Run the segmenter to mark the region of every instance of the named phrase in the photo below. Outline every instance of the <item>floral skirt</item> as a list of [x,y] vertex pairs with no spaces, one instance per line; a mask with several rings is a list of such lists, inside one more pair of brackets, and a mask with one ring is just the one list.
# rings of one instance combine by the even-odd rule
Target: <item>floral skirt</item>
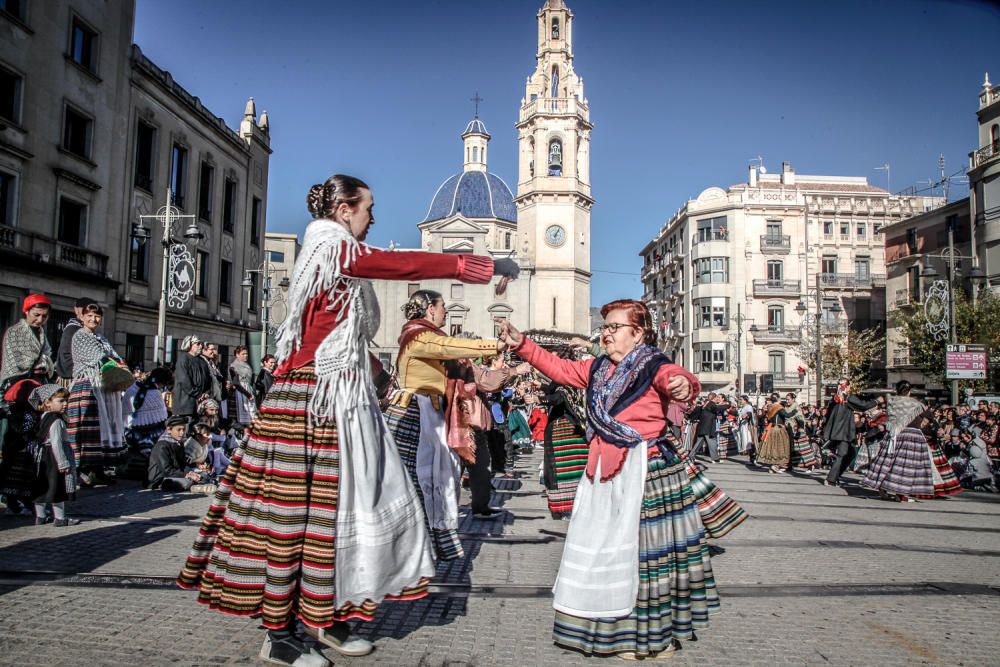
[[[408,472],[416,490],[422,507],[424,501],[416,466],[420,432],[420,419],[418,402],[414,397],[407,407],[393,403],[386,409],[385,416],[388,427],[393,436],[402,461]],[[428,530],[433,542],[437,559],[445,560],[464,557],[464,551],[456,529],[431,529],[428,522]]]
[[695,630],[709,626],[709,616],[721,608],[713,572],[705,530],[698,512],[697,501],[689,479],[685,461],[678,456],[669,461],[660,456],[648,459],[639,527],[639,587],[635,606],[631,614],[622,618],[589,619],[556,612],[553,635],[556,644],[589,654],[608,655],[623,652],[634,652],[640,656],[648,656],[669,649],[673,638],[690,638]]
[[[315,376],[311,365],[292,372],[276,381],[252,424],[250,438],[235,453],[225,473],[178,580],[180,587],[198,590],[198,601],[223,612],[241,616],[259,616],[265,628],[281,629],[296,617],[312,627],[323,627],[347,619],[373,620],[378,604],[368,599],[362,605],[338,604],[335,583],[337,517],[340,453],[336,425],[328,423],[308,423],[308,404],[315,387]],[[427,595],[427,580],[422,580],[386,599],[418,599]]]

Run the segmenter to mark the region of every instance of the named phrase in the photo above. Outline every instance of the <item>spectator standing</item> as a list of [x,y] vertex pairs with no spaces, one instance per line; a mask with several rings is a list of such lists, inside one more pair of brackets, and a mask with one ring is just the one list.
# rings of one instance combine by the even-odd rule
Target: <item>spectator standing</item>
[[226,394],[226,382],[223,373],[218,367],[219,357],[218,348],[215,343],[207,342],[203,343],[202,357],[208,368],[211,387],[208,392],[209,397],[215,400],[219,405],[224,418],[225,416],[224,407],[225,403],[224,399]]
[[229,368],[229,381],[232,387],[230,394],[233,407],[230,412],[233,423],[248,426],[252,421],[257,403],[254,391],[254,380],[252,368],[248,362],[249,354],[246,346],[242,345],[235,348],[234,359]]
[[254,382],[254,389],[256,396],[256,406],[259,407],[263,402],[271,388],[274,382],[274,370],[276,366],[276,360],[273,354],[265,354],[261,361],[261,368]]
[[22,379],[31,378],[44,382],[52,373],[54,366],[52,359],[52,351],[44,331],[44,326],[49,316],[51,304],[48,298],[40,294],[31,294],[22,301],[22,312],[24,317],[6,331],[3,338],[2,362],[0,360],[0,390],[5,391],[13,384]]
[[52,507],[54,526],[61,527],[80,524],[80,520],[68,518],[66,514],[66,502],[75,498],[76,486],[76,472],[72,450],[67,441],[67,432],[64,414],[69,393],[58,384],[47,384],[34,389],[29,398],[29,402],[41,415],[37,429],[37,439],[39,447],[38,470],[36,485],[36,494],[33,499],[35,507],[35,525],[46,523],[47,508]]
[[209,368],[207,363],[201,356],[204,346],[202,341],[196,336],[190,335],[183,340],[181,346],[182,353],[176,363],[173,396],[173,415],[191,419],[196,415],[198,403],[202,396],[210,392],[212,387],[212,382]]
[[96,303],[83,308],[82,328],[73,335],[74,382],[70,394],[67,411],[68,435],[82,479],[86,485],[105,477],[105,468],[119,464],[125,453],[122,400],[123,392],[102,386],[102,369],[106,363],[113,362],[121,366],[123,361],[107,338],[99,332],[103,319],[103,308]]
[[76,300],[74,307],[74,317],[69,320],[63,328],[55,363],[55,370],[59,383],[69,391],[73,383],[74,373],[74,365],[72,357],[72,340],[74,335],[82,326],[81,318],[86,307],[96,303],[95,299],[88,297],[83,297]]

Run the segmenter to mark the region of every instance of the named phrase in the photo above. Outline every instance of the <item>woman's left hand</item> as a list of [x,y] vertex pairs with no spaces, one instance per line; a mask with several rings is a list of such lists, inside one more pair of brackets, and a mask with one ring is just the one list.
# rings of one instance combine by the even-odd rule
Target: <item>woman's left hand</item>
[[692,386],[688,379],[680,375],[671,378],[668,383],[668,389],[671,400],[682,402],[689,402],[692,398]]

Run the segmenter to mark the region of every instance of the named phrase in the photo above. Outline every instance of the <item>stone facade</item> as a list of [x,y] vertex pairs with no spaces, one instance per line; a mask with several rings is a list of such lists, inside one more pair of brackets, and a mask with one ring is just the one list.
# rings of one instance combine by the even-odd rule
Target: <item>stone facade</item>
[[970,163],[968,172],[970,193],[970,211],[973,233],[979,258],[979,266],[984,272],[992,287],[1000,286],[1000,86],[992,86],[987,75],[980,91],[977,113],[978,127],[978,148],[969,154]]
[[260,264],[266,218],[269,134],[266,112],[259,119],[251,99],[237,133],[131,44],[135,10],[133,1],[74,0],[60,3],[14,3],[18,16],[0,9],[0,75],[6,90],[14,91],[14,103],[0,109],[0,325],[18,316],[14,305],[29,291],[45,292],[55,305],[49,333],[54,342],[76,298],[90,295],[106,306],[104,330],[131,365],[151,365],[161,284],[161,226],[144,221],[152,238],[140,244],[129,234],[143,215],[156,213],[166,202],[169,188],[182,219],[173,228],[177,239],[192,221],[204,237],[189,248],[195,260],[194,294],[182,309],[168,310],[166,334],[175,341],[191,332],[219,344],[224,357],[257,323],[258,313],[241,296],[239,285],[243,272]]
[[[866,178],[799,175],[786,163],[779,174],[765,174],[756,165],[750,167],[748,181],[725,189],[711,187],[683,205],[642,250],[644,299],[651,307],[658,325],[661,346],[680,364],[698,374],[706,390],[737,391],[737,376],[771,374],[775,390],[800,392],[806,400],[815,400],[814,373],[804,371],[815,340],[816,303],[822,304],[823,336],[842,334],[848,321],[859,327],[879,326],[885,319],[885,253],[882,230],[888,225],[940,205],[938,198],[894,196],[867,183]],[[838,318],[830,312],[834,303],[844,310]]]

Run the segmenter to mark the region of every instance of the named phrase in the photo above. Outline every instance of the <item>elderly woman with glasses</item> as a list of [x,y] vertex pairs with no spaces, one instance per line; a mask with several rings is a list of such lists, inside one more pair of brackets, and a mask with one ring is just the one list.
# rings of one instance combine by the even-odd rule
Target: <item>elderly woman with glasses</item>
[[655,332],[649,311],[641,301],[621,300],[604,305],[601,337],[606,354],[593,360],[568,361],[545,351],[508,323],[502,327],[501,338],[515,353],[557,383],[586,390],[589,454],[585,473],[579,484],[554,593],[554,643],[590,654],[618,656],[625,659],[644,659],[673,651],[677,639],[694,639],[694,629],[708,627],[709,615],[720,608],[706,534],[686,465],[669,430],[668,409],[677,413],[676,403],[688,403],[700,390],[699,381],[653,346]]

